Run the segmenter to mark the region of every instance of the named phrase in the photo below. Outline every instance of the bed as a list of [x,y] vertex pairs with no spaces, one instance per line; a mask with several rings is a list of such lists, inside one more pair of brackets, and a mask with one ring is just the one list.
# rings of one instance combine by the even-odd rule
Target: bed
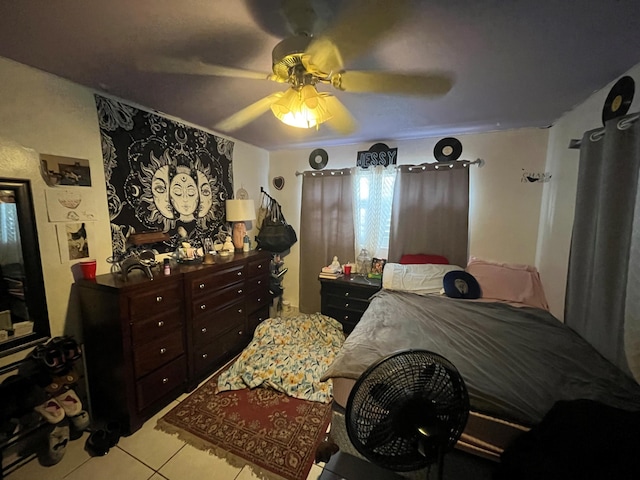
[[[422,277],[418,267],[386,264],[383,279],[383,289],[372,297],[369,306],[321,380],[332,380],[334,397],[331,436],[342,451],[360,456],[349,441],[344,425],[345,406],[352,386],[369,365],[392,352],[405,349],[424,349],[438,353],[452,362],[463,376],[469,393],[471,408],[469,420],[457,448],[498,461],[504,449],[520,435],[539,423],[558,400],[591,399],[623,410],[640,411],[640,385],[601,356],[591,345],[549,313],[537,272],[534,267],[502,264],[473,259],[465,270],[480,284],[482,298],[452,298],[442,293],[444,276],[451,271],[464,270],[455,266],[425,266]],[[389,269],[394,269],[393,281],[388,280]]]

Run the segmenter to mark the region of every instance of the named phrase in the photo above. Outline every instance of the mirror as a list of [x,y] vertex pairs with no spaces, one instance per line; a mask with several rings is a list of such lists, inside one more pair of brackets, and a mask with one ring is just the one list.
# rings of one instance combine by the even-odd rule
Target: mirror
[[30,184],[29,180],[5,179],[0,177],[0,356],[31,346],[50,336],[50,329],[45,294],[40,254]]

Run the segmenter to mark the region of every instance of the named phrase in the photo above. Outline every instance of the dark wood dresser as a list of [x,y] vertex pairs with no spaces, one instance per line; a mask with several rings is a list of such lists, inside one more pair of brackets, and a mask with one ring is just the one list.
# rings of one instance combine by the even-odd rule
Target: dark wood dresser
[[132,270],[126,281],[121,274],[100,275],[94,280],[79,280],[77,284],[82,312],[84,348],[93,419],[120,421],[129,433],[139,429],[146,420],[182,393],[190,390],[250,342],[255,325],[268,317],[270,300],[268,282],[270,255],[264,252],[236,253],[228,259],[218,258],[214,265],[180,265],[172,269],[171,275],[165,277],[158,268],[152,270],[154,278],[150,280],[140,270]]
[[346,335],[351,332],[362,316],[369,304],[369,298],[374,294],[381,289],[381,279],[369,279],[362,275],[352,274],[340,277],[336,279],[329,279],[319,278],[321,285],[321,313],[337,320],[343,324],[343,329]]

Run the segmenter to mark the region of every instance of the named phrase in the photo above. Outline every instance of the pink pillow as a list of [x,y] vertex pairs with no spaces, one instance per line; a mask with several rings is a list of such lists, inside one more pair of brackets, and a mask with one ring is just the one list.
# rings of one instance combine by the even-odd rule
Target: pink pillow
[[401,264],[407,265],[408,264],[450,264],[447,258],[441,255],[419,254],[403,254],[399,262]]
[[475,277],[479,284],[482,291],[482,298],[522,304],[548,310],[548,306],[538,271],[534,266],[526,265],[501,263],[481,260],[471,256],[466,271]]

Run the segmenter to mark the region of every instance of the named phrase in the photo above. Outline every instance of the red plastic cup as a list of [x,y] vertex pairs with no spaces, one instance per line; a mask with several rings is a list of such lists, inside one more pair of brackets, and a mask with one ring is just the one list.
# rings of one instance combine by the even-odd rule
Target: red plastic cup
[[91,260],[89,261],[81,261],[80,263],[82,271],[83,277],[86,279],[96,279],[96,260]]
[[350,275],[351,273],[351,265],[347,265],[349,264],[343,266],[343,271],[345,275]]

